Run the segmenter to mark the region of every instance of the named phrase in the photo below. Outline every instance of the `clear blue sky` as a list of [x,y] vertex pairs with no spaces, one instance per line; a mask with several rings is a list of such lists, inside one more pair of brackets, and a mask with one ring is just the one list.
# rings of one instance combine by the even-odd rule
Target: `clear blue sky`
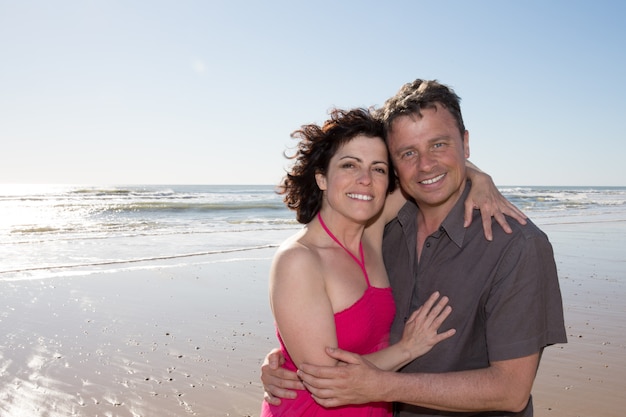
[[324,121],[330,108],[380,105],[404,83],[417,78],[437,79],[453,87],[461,97],[465,121],[470,133],[471,160],[491,174],[498,185],[626,185],[626,3],[622,1],[242,1],[132,1],[90,0],[53,2],[0,0],[0,183],[165,184],[274,184],[280,180],[288,163],[281,152],[296,143],[288,135],[302,124]]

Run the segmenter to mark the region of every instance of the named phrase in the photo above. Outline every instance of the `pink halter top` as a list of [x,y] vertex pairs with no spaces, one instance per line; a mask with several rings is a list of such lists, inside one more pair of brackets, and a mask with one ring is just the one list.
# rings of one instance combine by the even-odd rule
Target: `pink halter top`
[[[329,236],[349,254],[361,268],[367,284],[367,288],[359,299],[349,307],[334,314],[337,339],[339,348],[363,355],[377,351],[388,346],[389,342],[389,332],[395,313],[395,306],[393,296],[390,287],[384,288],[372,287],[365,267],[362,243],[359,247],[360,260],[344,247],[326,226],[318,212],[318,218],[320,223]],[[357,417],[366,416],[387,417],[391,416],[391,408],[389,403],[374,403],[325,409],[313,401],[309,391],[299,391],[296,399],[281,399],[281,406],[273,406],[263,401],[261,417],[278,416],[352,416]],[[286,361],[284,367],[295,371],[296,367],[289,355],[277,330],[277,334],[281,349]]]

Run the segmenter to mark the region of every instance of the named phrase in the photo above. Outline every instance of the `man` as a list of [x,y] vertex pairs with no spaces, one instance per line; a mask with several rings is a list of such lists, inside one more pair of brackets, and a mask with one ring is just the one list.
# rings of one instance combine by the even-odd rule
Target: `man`
[[385,263],[394,293],[397,311],[391,334],[392,344],[401,336],[405,318],[435,290],[449,297],[453,310],[441,330],[456,328],[455,336],[438,344],[429,352],[395,373],[380,371],[359,356],[336,349],[328,352],[331,357],[349,364],[333,368],[303,365],[298,374],[318,402],[327,407],[376,401],[396,402],[396,416],[456,415],[533,416],[530,394],[543,348],[553,343],[566,343],[561,297],[552,249],[547,237],[530,221],[525,227],[514,224],[511,235],[496,227],[492,241],[484,240],[479,220],[465,228],[463,218],[465,198],[471,186],[466,177],[465,161],[469,156],[469,135],[464,126],[458,96],[450,88],[435,81],[417,80],[405,86],[380,109],[390,152],[402,190],[415,201],[409,201],[386,227],[383,248]]

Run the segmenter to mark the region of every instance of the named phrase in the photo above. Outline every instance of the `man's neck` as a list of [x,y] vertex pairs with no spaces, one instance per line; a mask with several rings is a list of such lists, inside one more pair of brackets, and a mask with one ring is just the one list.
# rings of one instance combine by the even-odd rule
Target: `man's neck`
[[439,206],[433,206],[421,205],[418,203],[419,210],[417,214],[417,241],[418,259],[421,252],[422,248],[426,238],[438,230],[441,225],[463,194],[463,192],[467,184],[465,181],[454,199],[452,199]]
[[417,219],[418,229],[424,233],[424,236],[428,236],[435,232],[438,229],[449,212],[449,211],[440,215],[429,215],[423,211],[419,210],[417,215]]
[[419,261],[425,241],[427,237],[435,232],[440,226],[445,218],[445,216],[442,217],[438,216],[437,217],[424,215],[423,211],[419,209],[417,216],[417,256]]

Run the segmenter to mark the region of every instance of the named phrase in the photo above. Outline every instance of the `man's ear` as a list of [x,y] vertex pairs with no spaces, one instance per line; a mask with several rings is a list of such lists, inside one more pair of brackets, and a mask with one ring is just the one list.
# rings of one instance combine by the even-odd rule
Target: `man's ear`
[[467,130],[465,130],[463,138],[463,144],[465,156],[466,160],[467,159],[470,157],[469,138],[469,131]]
[[326,176],[323,174],[319,172],[315,174],[315,176],[316,182],[320,190],[325,191],[327,190],[327,185]]

